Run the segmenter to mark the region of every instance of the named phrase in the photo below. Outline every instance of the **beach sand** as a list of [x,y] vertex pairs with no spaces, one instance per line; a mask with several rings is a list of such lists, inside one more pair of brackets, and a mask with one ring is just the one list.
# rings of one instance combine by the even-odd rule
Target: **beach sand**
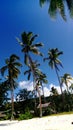
[[71,115],[65,115],[55,116],[51,116],[40,118],[34,118],[29,120],[17,121],[10,121],[8,120],[4,121],[0,121],[0,130],[16,130],[14,129],[19,130],[73,130],[73,123],[72,125],[73,119],[73,114],[69,114]]

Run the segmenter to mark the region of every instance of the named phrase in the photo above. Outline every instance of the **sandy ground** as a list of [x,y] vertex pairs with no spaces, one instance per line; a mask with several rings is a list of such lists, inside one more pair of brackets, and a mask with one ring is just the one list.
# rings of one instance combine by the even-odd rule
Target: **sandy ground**
[[0,121],[0,130],[16,130],[14,129],[19,130],[73,130],[73,124],[70,122],[73,122],[73,114],[69,114],[71,115],[67,115],[55,116],[50,116],[42,118],[36,118],[28,120],[18,121]]

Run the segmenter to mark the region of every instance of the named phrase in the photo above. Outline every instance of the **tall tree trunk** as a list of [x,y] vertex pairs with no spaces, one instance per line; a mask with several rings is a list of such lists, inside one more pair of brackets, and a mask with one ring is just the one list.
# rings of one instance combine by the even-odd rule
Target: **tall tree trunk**
[[11,120],[14,120],[14,93],[13,82],[11,80],[11,101],[12,109],[11,116]]
[[59,82],[61,93],[62,94],[63,94],[62,87],[60,80],[60,78],[58,72],[56,68],[56,67],[55,65],[55,69],[57,76]]
[[42,103],[41,98],[40,91],[38,86],[36,86],[36,87],[38,94],[39,98],[40,110],[40,117],[42,117],[42,105],[41,101]]
[[[35,73],[32,67],[33,62],[30,56],[29,57],[29,53],[28,55],[30,64],[31,70],[33,75],[34,83],[34,87],[33,85],[34,89],[36,87],[39,97],[40,110],[40,117],[42,117],[42,110],[41,97],[40,92],[38,87],[36,81]],[[36,100],[35,98],[35,102],[36,104]],[[36,106],[35,105],[35,107],[36,107]]]
[[64,95],[63,94],[61,82],[59,76],[58,72],[56,68],[56,67],[55,65],[55,70],[57,75],[60,87],[62,97],[63,107],[64,110],[64,102],[65,104],[64,100],[65,102],[64,98]]
[[36,83],[36,79],[34,71],[32,67],[32,63],[33,63],[32,59],[29,54],[28,54],[30,66],[32,72],[33,78],[33,87],[34,91],[35,101],[34,100],[35,104],[35,115],[36,113],[36,108],[37,110],[36,103],[36,97],[37,97],[35,92],[35,88],[36,84],[34,83]]
[[41,83],[43,95],[44,101],[44,103],[46,103],[46,99],[44,93],[44,87]]

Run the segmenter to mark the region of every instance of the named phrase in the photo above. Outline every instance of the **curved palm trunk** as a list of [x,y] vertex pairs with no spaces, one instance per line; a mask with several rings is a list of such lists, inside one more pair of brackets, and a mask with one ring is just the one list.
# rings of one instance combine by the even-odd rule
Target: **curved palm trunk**
[[12,111],[11,116],[11,120],[14,120],[14,89],[12,84],[11,86],[11,99]]
[[46,100],[44,92],[44,88],[42,84],[41,83],[43,95],[44,101],[45,104],[46,102]]
[[55,65],[55,69],[57,77],[59,82],[61,93],[62,94],[63,93],[62,88],[62,87],[59,76],[58,72],[56,68],[56,67]]
[[64,97],[62,89],[62,87],[59,76],[58,72],[55,66],[55,70],[58,78],[59,83],[62,96],[62,97],[63,107],[64,105]]
[[[33,76],[33,90],[35,88],[35,84],[36,80],[33,68],[32,67],[32,60],[30,56],[29,57],[29,53],[28,55],[30,64],[31,69]],[[35,101],[35,114],[36,112],[36,108],[37,110],[36,105],[36,96],[37,98],[36,93],[34,93],[35,99],[34,103]]]
[[10,81],[11,93],[11,120],[14,120],[14,90],[12,78],[11,73],[10,75]]

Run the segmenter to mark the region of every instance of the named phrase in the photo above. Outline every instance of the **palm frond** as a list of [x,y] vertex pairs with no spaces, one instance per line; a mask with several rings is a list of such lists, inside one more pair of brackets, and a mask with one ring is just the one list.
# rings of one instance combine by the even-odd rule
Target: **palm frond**
[[18,62],[14,62],[13,65],[18,67],[22,67],[22,64]]
[[22,43],[18,37],[16,37],[17,42],[22,46],[24,46],[23,41]]
[[58,53],[58,56],[64,53],[62,52],[64,51],[62,51]]
[[1,68],[1,72],[2,76],[4,76],[4,72],[7,70],[7,66],[5,66]]
[[31,39],[30,42],[30,46],[32,44],[36,37],[38,37],[38,35],[34,35]]
[[59,72],[60,70],[57,65],[58,64],[55,64],[55,67]]
[[42,47],[43,45],[43,43],[39,43],[32,45],[32,47]]
[[32,32],[28,32],[27,36],[29,40],[33,35],[33,33]]
[[43,61],[49,60],[49,57],[45,58],[44,57]]
[[13,62],[20,59],[19,56],[15,55],[17,54],[12,54],[10,57],[10,61]]
[[31,73],[31,69],[30,69],[26,71],[25,70],[24,75],[25,75],[29,73],[30,71]]
[[43,56],[44,55],[40,52],[38,50],[35,46],[34,48],[30,48],[30,51],[37,55]]

